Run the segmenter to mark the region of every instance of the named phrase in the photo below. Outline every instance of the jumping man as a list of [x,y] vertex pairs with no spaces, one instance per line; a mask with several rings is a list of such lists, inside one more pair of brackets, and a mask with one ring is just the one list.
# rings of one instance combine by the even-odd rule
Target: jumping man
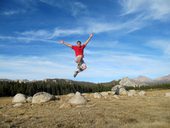
[[87,68],[87,67],[83,59],[84,57],[84,49],[89,42],[93,36],[93,34],[89,34],[91,35],[89,37],[83,45],[81,45],[81,41],[77,41],[77,45],[72,45],[68,43],[64,42],[64,40],[59,41],[60,43],[65,45],[71,48],[75,51],[76,61],[77,65],[77,69],[74,74],[74,77],[76,77],[78,73],[79,73]]

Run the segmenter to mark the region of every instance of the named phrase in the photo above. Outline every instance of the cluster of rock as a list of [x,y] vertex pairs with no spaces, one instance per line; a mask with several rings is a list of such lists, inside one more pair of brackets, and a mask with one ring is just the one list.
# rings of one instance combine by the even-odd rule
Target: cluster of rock
[[52,95],[48,93],[44,92],[39,92],[35,94],[34,93],[33,97],[24,95],[24,94],[19,93],[14,96],[12,100],[12,102],[14,105],[14,107],[20,106],[24,103],[29,102],[34,104],[35,103],[39,104],[42,103],[47,102],[51,100],[55,100],[56,99],[55,96]]
[[119,83],[120,84],[115,86],[110,90],[116,95],[124,95],[131,96],[135,96],[139,95],[140,96],[144,96],[146,93],[143,91],[138,92],[135,90],[130,90],[128,91],[124,88],[129,87],[136,87],[140,85],[135,82],[126,77],[127,78],[123,78]]
[[[110,90],[112,91],[104,92],[97,92],[89,94],[82,94],[79,92],[73,93],[69,93],[71,94],[66,95],[68,99],[68,100],[63,103],[60,107],[61,108],[65,107],[69,107],[73,105],[85,105],[88,101],[87,97],[85,96],[90,96],[96,99],[106,98],[110,97],[109,98],[115,97],[113,98],[119,99],[119,95],[130,96],[145,96],[146,94],[146,92],[145,91],[141,91],[131,90],[127,91],[126,89],[127,85],[128,87],[130,86],[134,87],[138,86],[135,82],[128,79],[128,78],[124,78],[118,83],[120,84],[115,86]],[[12,106],[17,107],[21,106],[25,103],[28,102],[34,104],[39,104],[47,102],[53,100],[60,100],[60,98],[59,96],[55,96],[50,94],[46,92],[39,92],[35,94],[34,93],[33,97],[29,97],[23,94],[19,93],[14,96],[12,102],[14,105]],[[170,97],[170,93],[166,93],[165,95],[166,97]]]

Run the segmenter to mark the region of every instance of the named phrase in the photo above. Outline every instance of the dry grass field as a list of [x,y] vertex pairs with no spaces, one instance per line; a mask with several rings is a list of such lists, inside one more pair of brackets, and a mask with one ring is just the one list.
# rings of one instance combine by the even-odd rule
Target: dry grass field
[[40,105],[36,104],[27,103],[22,106],[18,107],[13,107],[12,102],[11,103],[12,97],[0,97],[0,128],[13,128],[17,127],[24,128],[170,128],[170,97],[166,97],[164,96],[166,92],[170,92],[170,90],[151,90],[146,92],[146,96],[141,97],[141,96],[130,97],[126,96],[120,96],[118,100],[112,96],[110,96],[107,98],[98,99],[94,99],[90,94],[85,95],[89,101],[86,105],[78,106],[69,106],[62,108],[59,107],[67,100],[67,96],[61,96],[61,100],[51,101]]

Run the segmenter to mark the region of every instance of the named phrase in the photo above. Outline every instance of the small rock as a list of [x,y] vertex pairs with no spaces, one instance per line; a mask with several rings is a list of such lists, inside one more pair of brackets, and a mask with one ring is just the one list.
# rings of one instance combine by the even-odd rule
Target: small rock
[[137,94],[139,94],[139,96],[145,96],[146,94],[146,92],[145,91],[141,91]]
[[23,105],[23,103],[17,103],[12,106],[14,107],[19,107]]
[[26,101],[30,103],[32,102],[32,98],[34,97],[29,96],[31,97],[27,97]]
[[113,97],[117,99],[119,99],[118,95],[114,95]]
[[23,94],[19,93],[15,95],[12,100],[12,103],[25,103],[26,101],[26,96]]
[[104,97],[106,97],[110,94],[107,92],[102,92],[100,94]]
[[68,102],[69,103],[73,105],[82,105],[87,103],[87,101],[79,92],[75,92],[77,93],[72,97],[71,96],[71,100],[70,98]]
[[170,92],[168,92],[166,93],[165,94],[166,97],[170,97]]
[[136,96],[136,91],[134,90],[129,90],[128,92],[128,96]]
[[93,98],[98,98],[98,99],[102,98],[102,95],[99,93],[95,92],[93,96],[95,97]]
[[60,96],[55,96],[55,100],[60,100]]

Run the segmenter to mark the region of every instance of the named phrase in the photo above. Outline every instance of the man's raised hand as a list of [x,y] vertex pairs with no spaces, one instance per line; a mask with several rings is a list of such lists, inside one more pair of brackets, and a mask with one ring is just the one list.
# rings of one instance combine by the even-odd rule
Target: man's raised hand
[[94,34],[92,32],[90,35],[91,39],[92,38]]
[[60,44],[64,44],[64,40],[60,40],[59,42]]

